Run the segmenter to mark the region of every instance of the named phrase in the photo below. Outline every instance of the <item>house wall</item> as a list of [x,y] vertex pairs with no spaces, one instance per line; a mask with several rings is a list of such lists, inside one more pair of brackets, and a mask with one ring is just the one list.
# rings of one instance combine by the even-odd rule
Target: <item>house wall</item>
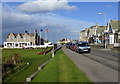
[[109,35],[109,44],[114,44],[114,35]]
[[88,38],[87,33],[88,29],[86,27],[85,31],[80,32],[80,41],[88,41]]
[[[35,43],[35,36],[29,36],[26,32],[23,36],[22,38],[19,34],[16,36],[16,39],[15,37],[12,32],[11,34],[10,32],[10,36],[9,34],[8,38],[6,38],[6,41],[9,42],[32,42],[32,45],[36,44]],[[11,38],[12,38],[12,39],[11,40]]]
[[93,28],[89,28],[89,36],[95,35],[95,33],[96,27],[91,27]]

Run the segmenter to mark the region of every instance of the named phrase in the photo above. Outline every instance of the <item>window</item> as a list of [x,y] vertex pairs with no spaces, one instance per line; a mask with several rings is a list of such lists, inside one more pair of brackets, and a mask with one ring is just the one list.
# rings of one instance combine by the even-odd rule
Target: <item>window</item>
[[15,44],[15,46],[18,46],[18,44]]
[[30,45],[32,45],[32,42],[30,42]]
[[18,43],[20,41],[20,37],[18,37]]
[[112,36],[111,38],[111,44],[112,42]]
[[13,37],[10,37],[10,41],[13,41]]
[[78,46],[89,46],[88,43],[79,43]]
[[27,37],[24,37],[24,41],[27,41]]

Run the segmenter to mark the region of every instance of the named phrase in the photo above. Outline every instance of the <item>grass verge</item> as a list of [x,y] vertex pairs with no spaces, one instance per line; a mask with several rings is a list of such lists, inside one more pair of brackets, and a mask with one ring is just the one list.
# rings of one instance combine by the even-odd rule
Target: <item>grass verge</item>
[[57,51],[55,57],[53,58],[48,63],[44,68],[44,69],[39,72],[33,79],[31,83],[34,82],[89,82],[91,83],[82,71],[78,69],[76,65],[67,57],[61,49]]

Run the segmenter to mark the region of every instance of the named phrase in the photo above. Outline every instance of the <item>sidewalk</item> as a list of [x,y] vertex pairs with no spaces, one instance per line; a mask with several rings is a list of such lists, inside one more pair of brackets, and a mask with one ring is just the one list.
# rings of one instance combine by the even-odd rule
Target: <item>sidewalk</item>
[[101,50],[111,50],[116,52],[119,53],[120,49],[118,48],[106,49],[104,47],[100,46],[96,45],[98,46],[92,45],[91,44],[91,48],[97,48],[98,49],[99,48]]

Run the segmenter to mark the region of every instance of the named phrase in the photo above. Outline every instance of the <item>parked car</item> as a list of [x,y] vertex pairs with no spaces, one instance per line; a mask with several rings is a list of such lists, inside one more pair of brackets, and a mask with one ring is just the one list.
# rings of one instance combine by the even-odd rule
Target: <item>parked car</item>
[[75,49],[75,43],[72,43],[70,47],[70,49],[74,51]]
[[69,48],[69,43],[66,43],[66,48]]
[[72,43],[70,42],[68,46],[69,49],[71,49]]
[[73,49],[72,49],[74,52],[75,48],[75,43],[73,43]]
[[70,48],[72,51],[72,46],[73,42],[72,44],[71,42],[69,50]]
[[91,48],[87,42],[81,41],[80,42],[76,42],[75,47],[75,51],[79,53],[83,52],[87,52],[90,53],[91,49]]

